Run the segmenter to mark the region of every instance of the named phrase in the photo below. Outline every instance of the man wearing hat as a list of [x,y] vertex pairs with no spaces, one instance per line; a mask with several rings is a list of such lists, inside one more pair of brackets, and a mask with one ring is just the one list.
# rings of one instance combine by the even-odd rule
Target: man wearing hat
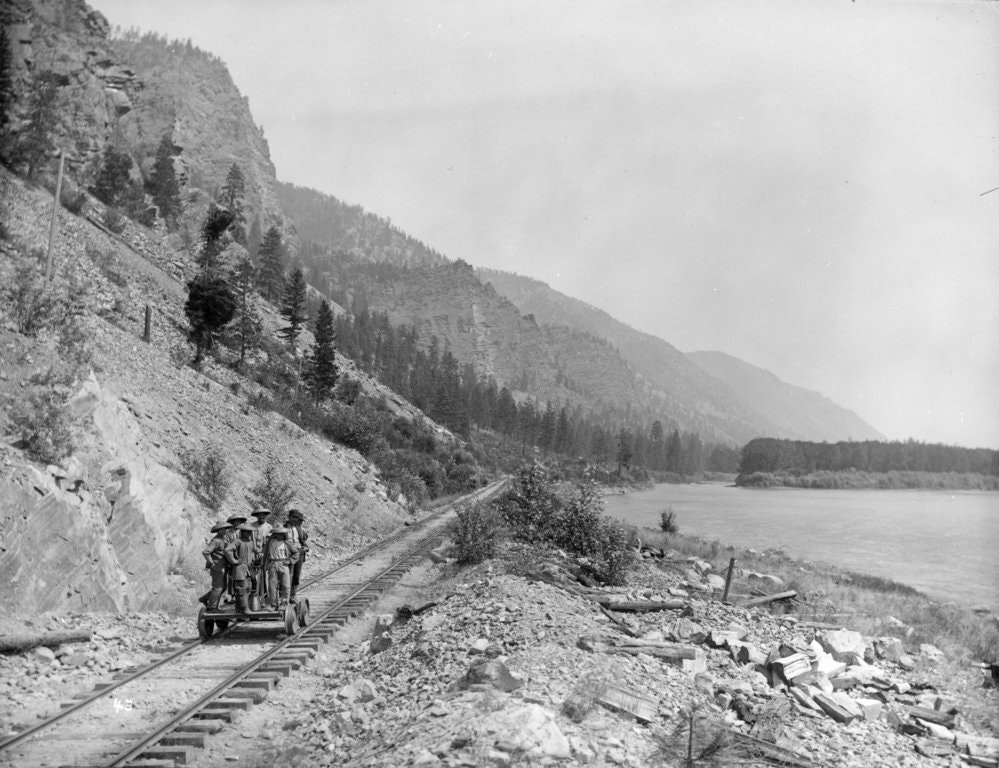
[[[225,532],[224,541],[227,548],[237,541],[239,537],[239,527],[247,522],[247,517],[237,513],[229,517],[227,521],[230,527],[228,531]],[[227,575],[226,593],[235,596],[231,575]]]
[[231,525],[227,522],[220,522],[212,527],[211,532],[215,534],[208,546],[203,552],[206,563],[206,569],[210,570],[211,580],[211,589],[199,599],[208,609],[213,610],[217,609],[222,595],[227,585],[227,579],[229,564],[225,556],[227,532],[231,531]]
[[[263,555],[266,543],[270,535],[272,528],[271,524],[266,521],[271,511],[263,507],[257,507],[251,513],[255,520],[250,524],[254,529],[253,539],[259,556]],[[253,583],[253,592],[263,600],[266,593],[266,572],[264,568],[255,568],[251,576]]]
[[236,602],[236,612],[249,613],[248,597],[251,587],[251,570],[259,559],[253,539],[254,529],[251,525],[244,523],[239,528],[239,538],[226,549],[226,558],[231,567],[230,573]]
[[300,548],[287,540],[287,529],[283,526],[279,525],[271,529],[271,535],[266,545],[264,559],[267,572],[267,582],[269,586],[268,596],[272,609],[279,610],[286,604],[289,592],[290,582],[290,568],[298,558]]
[[308,536],[303,527],[304,515],[297,509],[290,509],[287,515],[286,527],[288,531],[287,536],[288,541],[299,548],[299,554],[291,569],[290,601],[294,602],[295,600],[303,564],[309,547],[307,543]]

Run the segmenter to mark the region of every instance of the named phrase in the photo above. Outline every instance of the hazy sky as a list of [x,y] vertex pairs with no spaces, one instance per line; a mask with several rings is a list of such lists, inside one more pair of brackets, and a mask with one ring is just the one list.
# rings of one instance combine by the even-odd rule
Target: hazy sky
[[685,350],[723,350],[851,408],[887,436],[999,448],[999,190],[999,136],[999,2],[954,2],[631,0],[442,0],[273,2],[269,0],[90,0],[115,26],[136,26],[192,42],[224,59],[267,137],[279,179],[320,190],[384,216],[449,257],[539,278]]

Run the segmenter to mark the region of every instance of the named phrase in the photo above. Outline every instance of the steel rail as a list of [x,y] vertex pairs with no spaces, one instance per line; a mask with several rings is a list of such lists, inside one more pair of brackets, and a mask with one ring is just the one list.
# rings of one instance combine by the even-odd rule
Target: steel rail
[[[199,638],[184,646],[120,679],[103,685],[100,689],[42,721],[0,742],[0,751],[7,749],[54,725],[60,721],[99,700],[108,696],[119,688],[147,675],[164,665],[190,652],[215,638]],[[312,578],[300,585],[300,591],[304,591],[373,553],[416,531],[441,517],[451,505],[447,505],[441,512],[429,516],[388,536],[369,545],[340,563],[330,570]],[[505,481],[498,481],[472,495],[476,497],[496,493]],[[216,633],[215,637],[232,632],[238,626],[248,623],[235,620],[227,629]],[[497,488],[492,487],[499,484]]]
[[[319,623],[328,616],[341,609],[387,574],[425,550],[430,542],[444,534],[438,529],[422,539],[404,554],[372,578],[316,616],[314,620],[294,634],[289,636],[231,675],[210,691],[176,715],[155,731],[112,758],[103,768],[118,768],[139,757],[148,749],[179,726],[193,717],[237,683],[250,675],[274,656],[295,642],[318,630]],[[492,495],[500,490],[506,481],[502,479],[476,493],[475,497]],[[414,530],[410,527],[399,535],[383,541],[386,546]],[[426,518],[422,523],[444,516],[446,509],[437,516]]]

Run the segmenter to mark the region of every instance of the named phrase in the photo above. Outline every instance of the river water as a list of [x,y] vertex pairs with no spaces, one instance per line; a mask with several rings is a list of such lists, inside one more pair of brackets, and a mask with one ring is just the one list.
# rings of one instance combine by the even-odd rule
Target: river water
[[662,509],[673,509],[680,532],[739,547],[758,549],[779,548],[792,557],[824,562],[852,571],[888,578],[914,587],[935,598],[955,601],[968,606],[985,606],[999,613],[999,492],[902,490],[749,489],[711,483],[685,485],[659,484],[652,490],[606,497],[605,513],[634,525],[657,528]]

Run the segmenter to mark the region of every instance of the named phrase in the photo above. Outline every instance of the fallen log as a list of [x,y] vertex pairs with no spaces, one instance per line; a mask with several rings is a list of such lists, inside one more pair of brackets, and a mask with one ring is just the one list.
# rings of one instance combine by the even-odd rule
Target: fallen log
[[608,597],[597,598],[597,602],[615,611],[626,612],[654,612],[666,610],[681,610],[688,604],[682,600],[656,601],[647,600],[643,601],[613,601]]
[[951,712],[945,712],[918,706],[913,706],[908,708],[908,714],[912,717],[925,721],[950,728],[954,726],[955,722],[955,714]]
[[629,716],[642,723],[650,723],[656,720],[659,706],[659,699],[648,696],[632,688],[626,688],[612,684],[608,684],[604,691],[597,699],[597,703],[613,711],[619,712]]
[[640,633],[632,629],[619,617],[602,605],[598,605],[599,609],[623,632],[631,637],[640,637]]
[[748,600],[739,604],[739,607],[745,608],[765,604],[779,600],[792,598],[798,595],[794,589],[785,591]]
[[595,637],[581,636],[577,642],[577,647],[595,653],[609,653],[636,656],[642,654],[658,658],[693,674],[706,671],[706,652],[702,649],[688,646],[632,640],[619,644],[613,644]]
[[89,642],[92,638],[92,632],[88,629],[79,629],[44,633],[23,633],[0,635],[0,653],[13,653],[25,651],[38,646],[50,647],[57,647],[63,644],[82,642]]

